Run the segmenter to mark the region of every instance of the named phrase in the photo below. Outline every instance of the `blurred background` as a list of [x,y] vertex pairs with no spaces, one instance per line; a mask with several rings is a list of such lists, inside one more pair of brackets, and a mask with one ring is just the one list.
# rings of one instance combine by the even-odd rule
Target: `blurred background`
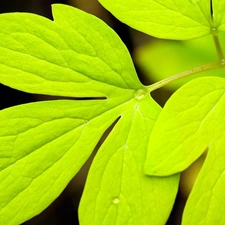
[[[30,12],[41,15],[52,19],[51,10],[51,4],[56,3],[60,3],[72,5],[85,11],[95,15],[103,20],[116,31],[126,45],[134,61],[135,67],[142,83],[147,85],[173,75],[200,65],[212,62],[218,60],[212,38],[208,36],[198,39],[184,42],[159,40],[132,29],[120,22],[102,7],[97,0],[63,0],[59,1],[47,0],[8,0],[6,1],[0,1],[0,13],[11,12]],[[82,169],[70,183],[61,195],[45,210],[41,214],[23,224],[25,225],[74,225],[78,224],[77,210],[88,170],[93,156],[92,156]],[[181,180],[180,189],[171,215],[166,225],[179,225],[181,222],[181,216],[185,202],[203,162],[206,154],[203,154],[188,170],[183,173]],[[1,85],[0,88],[0,107],[1,109],[15,105],[36,101],[53,99],[53,97],[37,95],[33,95],[17,91]],[[198,76],[207,76],[209,75],[224,76],[224,70],[218,69],[213,73],[205,72],[174,83],[151,93],[153,97],[162,107],[172,93],[186,81]]]

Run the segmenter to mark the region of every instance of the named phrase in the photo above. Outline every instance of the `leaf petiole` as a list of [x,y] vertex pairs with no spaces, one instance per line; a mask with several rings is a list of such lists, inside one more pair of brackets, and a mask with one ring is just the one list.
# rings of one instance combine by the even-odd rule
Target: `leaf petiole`
[[164,86],[170,83],[185,77],[198,73],[217,68],[222,67],[225,65],[225,60],[223,57],[220,61],[207,64],[197,67],[194,68],[183,72],[167,78],[153,84],[147,87],[149,92],[151,92]]
[[221,60],[224,59],[223,51],[222,50],[219,40],[218,36],[218,32],[217,32],[216,28],[212,28],[212,34],[215,45],[219,59]]

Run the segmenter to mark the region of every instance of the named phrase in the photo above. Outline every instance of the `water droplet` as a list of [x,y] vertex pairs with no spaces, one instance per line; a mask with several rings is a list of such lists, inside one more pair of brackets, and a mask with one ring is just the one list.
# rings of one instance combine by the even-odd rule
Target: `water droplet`
[[136,99],[140,100],[141,99],[146,95],[147,91],[142,89],[138,89],[135,93],[134,95]]
[[116,197],[112,199],[113,204],[119,204],[120,200],[118,197]]

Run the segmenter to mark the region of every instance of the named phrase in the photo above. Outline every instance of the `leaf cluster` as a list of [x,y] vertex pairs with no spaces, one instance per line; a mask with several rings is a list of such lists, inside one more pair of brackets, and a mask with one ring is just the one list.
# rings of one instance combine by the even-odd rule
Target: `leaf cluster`
[[[136,29],[156,37],[164,39],[189,40],[197,39],[184,43],[190,49],[188,57],[186,53],[182,56],[188,59],[193,55],[192,50],[201,43],[209,53],[216,52],[219,59],[212,63],[211,58],[205,57],[208,64],[188,72],[167,78],[148,86],[143,85],[139,80],[127,49],[115,32],[99,19],[70,6],[56,4],[52,6],[53,21],[30,13],[8,13],[0,15],[0,83],[24,92],[60,96],[61,100],[46,101],[26,104],[0,110],[0,225],[20,224],[38,214],[56,199],[89,157],[107,128],[113,125],[112,131],[101,146],[91,166],[79,208],[80,225],[150,225],[164,225],[171,211],[178,189],[180,173],[199,157],[205,149],[210,149],[206,161],[185,207],[182,224],[187,225],[206,224],[215,225],[224,224],[225,193],[223,191],[224,181],[224,167],[225,153],[223,155],[225,122],[224,117],[225,101],[224,59],[219,40],[225,30],[225,0],[219,0],[138,0],[100,0],[101,4],[123,22]],[[181,78],[206,70],[210,76],[192,79],[175,92],[162,110],[149,94],[154,90]],[[201,64],[204,57],[200,52],[194,56],[190,65]],[[220,77],[214,76],[208,71],[217,67]],[[169,69],[164,71],[166,77],[178,72]],[[215,50],[208,48],[208,41],[215,42]],[[182,51],[180,46],[175,45],[177,51]],[[70,100],[65,97],[76,98]],[[184,65],[179,63],[178,68]]]

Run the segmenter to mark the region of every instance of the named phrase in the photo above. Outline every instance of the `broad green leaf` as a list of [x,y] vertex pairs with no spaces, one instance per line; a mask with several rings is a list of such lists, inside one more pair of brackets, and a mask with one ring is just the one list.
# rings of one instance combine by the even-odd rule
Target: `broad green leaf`
[[79,210],[80,224],[87,225],[91,224],[96,225],[121,225],[119,224],[134,225],[138,224],[145,225],[153,224],[156,225],[165,224],[171,209],[176,193],[179,179],[178,174],[169,178],[147,177],[143,172],[143,165],[145,160],[148,141],[152,128],[160,110],[159,106],[152,100],[149,100],[149,96],[145,96],[145,98],[139,101],[135,100],[131,101],[127,106],[109,137],[103,145],[95,158],[90,171],[84,193],[81,202]]
[[224,150],[225,138],[223,134],[219,139],[214,142],[211,142],[210,147],[209,153],[201,172],[196,182],[193,190],[191,193],[186,205],[183,216],[182,225],[193,225],[198,224],[202,225],[204,224],[217,225],[221,225],[225,224],[225,217],[224,213],[225,209],[225,197],[224,188],[225,180],[224,173],[225,165],[224,167],[225,157]]
[[[88,181],[88,188],[93,188],[98,185],[99,179],[96,169],[96,165],[102,172],[107,164],[106,158],[113,159],[113,154],[120,157],[123,147],[119,148],[117,143],[128,144],[134,152],[134,157],[130,163],[127,157],[121,159],[113,166],[120,169],[125,163],[129,163],[130,173],[137,172],[131,181],[128,170],[121,177],[121,181],[127,185],[120,194],[125,196],[120,201],[124,204],[130,201],[129,193],[138,189],[143,184],[138,193],[148,197],[148,202],[144,199],[138,200],[132,208],[133,212],[134,223],[138,223],[143,215],[146,221],[149,215],[153,223],[164,225],[174,200],[178,183],[178,176],[174,176],[158,179],[145,176],[143,170],[143,164],[147,148],[149,133],[159,112],[159,108],[150,97],[146,88],[139,81],[127,50],[116,34],[102,22],[95,17],[68,6],[54,5],[53,10],[54,21],[49,20],[29,13],[12,13],[0,15],[0,82],[11,87],[27,92],[72,97],[106,97],[100,100],[81,100],[77,101],[65,100],[36,103],[18,106],[0,111],[0,225],[15,225],[19,224],[41,212],[45,208],[54,200],[77,172],[91,153],[99,139],[107,128],[120,117],[118,124],[102,148],[97,159],[90,177],[95,176],[93,182]],[[89,207],[92,213],[81,221],[81,225],[86,223],[90,218],[103,216],[117,218],[117,211],[107,211],[108,199],[98,201],[96,196],[96,204]],[[109,169],[107,173],[108,185],[113,186],[114,182],[113,178],[115,174]],[[168,194],[165,207],[161,207],[160,203],[165,201],[165,197],[162,193]],[[139,177],[141,181],[131,190],[129,189]],[[91,196],[86,192],[83,199],[87,198]],[[115,194],[114,190],[110,189],[108,194]],[[136,140],[135,133],[136,128],[139,132]],[[128,218],[127,208],[124,214]],[[123,224],[119,219],[117,225]]]
[[224,122],[224,104],[225,79],[217,77],[204,77],[195,79],[178,89],[167,102],[157,121],[150,138],[150,145],[146,163],[146,172],[149,174],[162,175],[162,176],[180,172],[186,168],[203,153],[210,143],[223,135],[221,127]]
[[[212,21],[211,17],[210,0],[187,0],[183,1],[179,0],[98,0],[102,5],[119,19],[123,22],[136,29],[148,34],[159,38],[184,40],[191,39],[203,36],[211,33]],[[224,5],[224,0],[219,0],[213,5],[216,7],[220,7],[217,5]]]
[[76,101],[63,100],[59,101],[55,101],[27,104],[0,111],[0,224],[19,224],[39,213],[51,203],[58,196],[88,158],[103,133],[117,117],[118,109],[109,111],[116,105],[103,101]]
[[62,96],[79,97],[98,97],[118,95],[119,89],[136,89],[142,87],[136,75],[131,59],[125,46],[113,30],[97,18],[72,7],[57,4],[53,6],[53,13],[54,21],[42,17],[37,15],[26,13],[9,13],[0,15],[0,69],[1,83],[20,90],[28,92]]
[[[194,68],[206,64],[218,61],[218,58],[215,46],[211,34],[201,38],[187,41],[179,41],[157,40],[146,44],[137,49],[134,55],[135,61],[149,79],[154,82],[161,80]],[[225,72],[224,68],[219,68],[213,70],[205,71],[170,83],[167,87],[173,90],[175,90],[182,85],[195,78],[203,76],[218,76],[225,77]],[[225,49],[225,42],[222,41],[225,37],[225,33],[219,33],[219,37],[221,42],[222,49]]]
[[225,79],[217,77],[205,77],[196,79],[181,87],[169,100],[157,120],[150,137],[150,141],[149,150],[145,166],[145,170],[147,174],[160,176],[169,175],[180,172],[186,168],[195,160],[199,157],[206,148],[210,148],[205,162],[187,203],[184,214],[182,225],[210,224],[211,225],[224,224],[225,218],[223,213],[225,209],[224,201],[225,197],[224,188],[225,177],[224,179],[225,161],[224,153],[225,139],[224,135],[225,127]]

